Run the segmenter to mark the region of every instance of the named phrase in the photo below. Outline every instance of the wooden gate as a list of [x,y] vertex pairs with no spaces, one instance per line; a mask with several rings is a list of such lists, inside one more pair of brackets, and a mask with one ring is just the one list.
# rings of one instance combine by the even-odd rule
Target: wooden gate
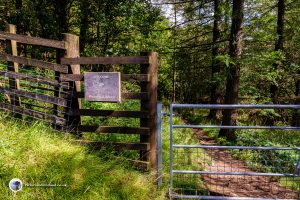
[[[141,141],[132,143],[126,142],[117,142],[89,141],[80,140],[81,144],[92,146],[95,149],[108,145],[112,145],[116,150],[135,150],[140,152],[139,165],[144,169],[148,169],[151,167],[154,171],[157,167],[157,154],[156,145],[157,129],[156,125],[157,81],[158,54],[154,52],[147,53],[143,53],[139,56],[123,57],[79,57],[79,39],[76,35],[64,34],[64,41],[52,40],[15,34],[16,30],[14,25],[8,25],[7,32],[0,32],[0,40],[4,41],[6,52],[0,52],[0,59],[7,63],[7,68],[2,70],[0,74],[1,80],[0,91],[2,95],[0,105],[0,109],[6,110],[17,114],[16,117],[28,116],[49,122],[57,128],[61,128],[81,134],[86,132],[98,134],[130,134],[139,135]],[[81,99],[84,99],[84,93],[81,89],[85,76],[80,74],[80,65],[106,65],[108,66],[119,65],[120,67],[134,65],[139,65],[139,72],[135,74],[121,74],[121,82],[135,81],[139,83],[140,91],[135,93],[131,92],[122,92],[122,100],[140,100],[140,110],[135,111],[119,110],[99,110],[81,107]],[[140,119],[140,127],[104,126],[100,124],[88,125],[84,125],[84,116],[97,117],[105,117],[136,118]],[[21,46],[23,50],[27,48],[46,47],[51,59],[44,60],[33,58],[32,54],[28,55],[24,51],[18,52]]]

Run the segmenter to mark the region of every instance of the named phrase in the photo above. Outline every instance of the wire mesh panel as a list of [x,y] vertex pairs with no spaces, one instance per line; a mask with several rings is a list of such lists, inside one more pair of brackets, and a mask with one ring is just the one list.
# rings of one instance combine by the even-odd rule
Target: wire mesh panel
[[[195,132],[203,127],[220,128],[220,126],[212,125],[214,126],[174,124],[172,117],[174,108],[182,108],[191,107],[202,108],[213,107],[213,105],[171,105],[170,138],[170,157],[171,162],[170,171],[171,175],[170,182],[170,198],[209,199],[300,199],[300,179],[299,175],[300,159],[300,148],[296,147],[254,146],[218,146],[215,142],[199,141],[200,145],[174,144],[173,141],[174,128],[182,130],[188,128],[193,128]],[[232,105],[232,107],[252,108],[253,107],[268,107],[271,105]],[[289,105],[285,107],[283,104],[278,107],[289,108],[297,108],[300,106],[294,105]],[[241,126],[241,129],[254,128],[262,128],[258,126]],[[222,107],[226,109],[232,108],[231,106],[221,105],[215,105],[217,107]],[[290,130],[296,130],[300,127],[287,127],[286,125],[285,129]],[[268,126],[269,129],[278,129],[278,127],[274,127]],[[235,126],[234,129],[239,129],[239,126]]]
[[[35,119],[40,119],[49,123],[63,127],[66,127],[68,119],[68,115],[67,114],[70,109],[72,98],[68,98],[73,95],[74,87],[66,82],[60,82],[56,80],[59,78],[54,76],[56,75],[51,76],[50,72],[47,73],[47,77],[40,75],[34,70],[25,70],[21,68],[20,71],[23,73],[16,73],[4,70],[0,72],[0,109],[12,112],[21,115],[28,116]],[[13,80],[22,86],[17,90],[11,87],[11,81]]]

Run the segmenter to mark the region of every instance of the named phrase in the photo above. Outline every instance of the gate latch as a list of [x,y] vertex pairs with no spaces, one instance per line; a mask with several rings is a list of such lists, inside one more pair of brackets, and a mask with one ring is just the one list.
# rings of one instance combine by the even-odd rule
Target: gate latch
[[300,157],[295,165],[295,170],[294,174],[300,176]]

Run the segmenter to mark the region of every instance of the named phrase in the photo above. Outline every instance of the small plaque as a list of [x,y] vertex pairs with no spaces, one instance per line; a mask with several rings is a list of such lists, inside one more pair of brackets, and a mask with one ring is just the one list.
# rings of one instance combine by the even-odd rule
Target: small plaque
[[121,100],[121,89],[120,85],[121,85],[120,73],[118,72],[89,72],[84,74],[85,86],[85,99],[88,101],[92,101],[113,102],[120,102]]

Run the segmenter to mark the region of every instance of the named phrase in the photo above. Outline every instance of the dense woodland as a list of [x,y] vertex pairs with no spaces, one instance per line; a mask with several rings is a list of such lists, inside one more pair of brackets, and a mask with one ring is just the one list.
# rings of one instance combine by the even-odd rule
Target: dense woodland
[[[159,77],[159,95],[161,100],[165,102],[194,103],[223,103],[228,104],[245,103],[276,104],[280,103],[297,104],[300,100],[300,50],[300,25],[300,2],[296,0],[159,0],[153,1],[143,0],[6,0],[0,0],[0,29],[5,30],[5,24],[9,23],[17,25],[17,33],[54,39],[62,39],[62,33],[72,33],[80,36],[80,47],[82,56],[137,55],[141,52],[150,50],[158,52],[160,56]],[[268,110],[263,113],[252,111],[252,116],[264,116],[263,123],[273,125],[275,120],[283,118],[292,125],[297,125],[299,121],[298,112],[288,113],[281,111]],[[221,115],[219,111],[211,110],[209,114],[210,119],[220,120],[223,115],[223,125],[236,124],[237,116],[236,110],[225,110]],[[234,132],[230,130],[221,130],[220,135],[231,139],[235,138]],[[94,71],[105,70],[102,66],[85,66],[90,70]],[[29,50],[25,48],[20,53],[27,54]]]

